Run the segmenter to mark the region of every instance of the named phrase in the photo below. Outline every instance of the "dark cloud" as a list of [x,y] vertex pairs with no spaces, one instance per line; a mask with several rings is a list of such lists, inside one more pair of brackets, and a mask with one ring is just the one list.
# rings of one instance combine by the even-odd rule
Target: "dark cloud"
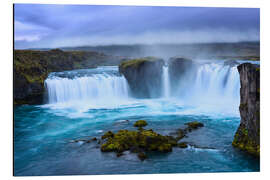
[[14,9],[15,17],[15,48],[45,47],[73,46],[86,45],[113,44],[154,43],[169,43],[208,42],[239,41],[248,41],[259,40],[259,23],[260,14],[259,9],[241,8],[210,8],[188,7],[158,7],[126,6],[101,6],[79,5],[53,5],[31,4],[16,4]]

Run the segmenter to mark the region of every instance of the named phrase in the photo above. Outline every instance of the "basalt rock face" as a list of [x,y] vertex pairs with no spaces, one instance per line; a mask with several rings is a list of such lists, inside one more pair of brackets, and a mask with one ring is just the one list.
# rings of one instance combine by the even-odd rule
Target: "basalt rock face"
[[25,50],[14,50],[14,69],[13,74],[14,78],[13,85],[14,104],[42,104],[45,94],[44,82],[50,72],[55,72],[75,69],[88,68],[92,68],[98,65],[111,65],[111,63],[117,64],[121,62],[121,57],[116,57],[108,56],[104,54],[95,52],[79,51],[63,51],[59,49],[54,49],[49,51]]
[[178,89],[180,88],[184,88],[189,84],[195,80],[196,74],[197,71],[195,70],[197,67],[196,63],[190,59],[181,57],[173,57],[169,59],[168,63],[170,82],[170,87],[175,91],[170,93],[175,94],[176,92],[180,92],[181,94],[181,90]]
[[119,66],[119,72],[124,75],[126,79],[128,82],[132,95],[137,98],[153,98],[160,97],[162,94],[162,75],[163,71],[162,68],[164,64],[164,62],[162,59],[153,57],[145,57],[147,58],[134,59],[126,61],[123,61]]
[[232,145],[248,152],[251,154],[258,156],[260,155],[260,69],[259,65],[256,65],[248,63],[245,63],[238,66],[238,70],[240,74],[240,80],[241,86],[240,93],[241,99],[239,108],[241,117],[241,121],[234,138]]

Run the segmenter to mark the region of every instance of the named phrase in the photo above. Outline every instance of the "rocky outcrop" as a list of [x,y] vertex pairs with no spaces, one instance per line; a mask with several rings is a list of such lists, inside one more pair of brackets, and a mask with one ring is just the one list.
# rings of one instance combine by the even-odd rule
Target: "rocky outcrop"
[[176,137],[172,136],[165,136],[157,133],[151,129],[147,130],[141,127],[147,126],[147,122],[143,120],[135,121],[134,127],[138,127],[138,131],[132,130],[119,130],[118,132],[114,133],[110,131],[106,132],[101,138],[103,142],[100,147],[101,152],[115,152],[118,157],[122,156],[124,151],[129,151],[132,153],[137,153],[138,159],[143,160],[147,158],[146,152],[156,152],[167,153],[172,151],[174,147],[185,148],[189,147],[188,146],[187,142],[182,142],[178,143],[178,141],[184,137],[188,133],[199,128],[205,126],[199,122],[190,122],[186,124],[187,128],[177,130],[185,133],[183,134],[176,133]]
[[75,69],[88,68],[92,68],[98,65],[110,65],[114,63],[117,64],[121,62],[121,57],[116,57],[108,56],[104,54],[95,52],[85,51],[63,51],[59,49],[55,49],[48,51],[19,50],[14,50],[14,67],[13,76],[14,78],[13,85],[14,104],[42,104],[45,95],[44,81],[47,77],[50,72],[55,72]]
[[241,86],[240,93],[241,99],[239,108],[241,117],[241,121],[234,138],[232,145],[243,150],[248,152],[251,154],[258,156],[260,155],[260,69],[259,65],[252,64],[248,63],[245,63],[238,66],[238,70],[240,74],[240,80]]
[[194,69],[197,67],[195,62],[190,59],[181,57],[173,57],[169,59],[168,64],[169,69],[170,85],[174,92],[170,92],[173,94],[177,92],[180,92],[179,88],[185,88],[189,83],[186,82],[193,82],[197,71]]
[[135,59],[124,61],[119,65],[119,72],[124,75],[126,79],[128,82],[132,95],[137,98],[153,98],[160,97],[162,93],[162,66],[164,65],[164,61],[162,59],[153,57],[144,57],[146,58]]

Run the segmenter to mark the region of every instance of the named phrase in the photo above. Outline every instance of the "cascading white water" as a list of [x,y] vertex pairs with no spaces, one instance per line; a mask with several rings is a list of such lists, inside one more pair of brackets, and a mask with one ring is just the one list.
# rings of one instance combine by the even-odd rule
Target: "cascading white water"
[[199,67],[194,85],[195,93],[193,90],[193,93],[199,94],[207,98],[212,97],[216,98],[220,97],[232,99],[239,99],[240,91],[240,83],[239,74],[237,70],[237,67],[234,67],[224,66],[220,64],[206,64]]
[[128,97],[128,85],[124,77],[119,75],[104,73],[94,74],[78,77],[74,76],[72,79],[66,77],[52,76],[48,78],[45,82],[48,93],[49,103],[57,103],[75,101],[91,101],[93,102],[98,101],[102,101],[107,102],[113,99],[122,99]]
[[[119,100],[128,99],[128,84],[125,78],[118,74],[117,67],[107,68],[102,67],[95,70],[88,70],[92,72],[70,71],[63,74],[51,74],[45,82],[48,93],[48,99],[50,104],[57,103],[79,101],[84,101],[102,104],[114,101],[115,104],[119,103]],[[201,64],[196,68],[190,71],[197,71],[193,73],[195,78],[191,81],[188,77],[182,77],[178,89],[171,93],[171,84],[169,75],[168,66],[163,66],[163,97],[168,98],[178,98],[185,103],[192,104],[203,104],[203,105],[214,102],[214,103],[233,104],[238,105],[240,98],[240,83],[239,74],[236,67],[225,66],[221,63],[210,63],[206,64]],[[192,76],[192,73],[188,73],[183,76]]]
[[166,99],[167,98],[170,96],[170,84],[169,79],[168,66],[163,66],[163,95]]
[[[179,98],[181,99],[186,103],[191,104],[195,104],[202,107],[208,107],[208,105],[212,105],[212,108],[218,108],[223,109],[227,108],[235,110],[238,111],[238,107],[240,102],[240,79],[239,74],[236,67],[225,66],[220,63],[209,63],[205,64],[200,64],[196,70],[195,77],[193,82],[188,82],[188,86],[185,86],[182,90],[180,86],[179,93]],[[185,78],[182,79],[185,80]]]

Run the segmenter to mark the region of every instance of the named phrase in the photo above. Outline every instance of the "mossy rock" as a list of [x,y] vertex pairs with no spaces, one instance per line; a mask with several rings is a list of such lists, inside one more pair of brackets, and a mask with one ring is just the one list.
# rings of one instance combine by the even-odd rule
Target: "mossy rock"
[[109,138],[113,138],[114,134],[110,131],[108,131],[100,138],[104,139]]
[[187,125],[189,129],[196,129],[200,127],[203,127],[205,125],[203,123],[195,121],[187,123],[184,124]]
[[134,127],[144,127],[148,125],[148,123],[144,120],[139,120],[134,123]]
[[176,133],[177,137],[175,138],[178,140],[182,139],[184,136],[185,138],[186,130],[180,129],[178,129]]
[[131,67],[136,68],[137,68],[141,65],[147,62],[153,62],[161,59],[159,58],[155,58],[157,57],[148,56],[150,57],[147,57],[135,59],[124,61],[118,66],[122,69],[123,69]]
[[103,135],[102,138],[107,140],[101,145],[101,151],[104,152],[113,152],[120,153],[124,151],[128,151],[128,150],[134,153],[139,153],[149,151],[165,152],[164,153],[172,151],[172,147],[177,145],[177,141],[172,137],[168,136],[164,136],[157,133],[152,130],[130,131],[132,130],[120,130],[116,133],[108,132]]
[[143,152],[139,152],[141,153],[137,153],[139,154],[137,155],[140,160],[143,161],[147,158],[146,154]]
[[244,127],[240,125],[236,133],[235,134],[234,139],[232,143],[233,146],[238,148],[251,154],[256,156],[260,156],[260,146],[251,139],[248,134],[248,130]]
[[121,156],[124,151],[129,151],[132,153],[137,153],[139,159],[144,160],[146,157],[145,152],[156,152],[167,153],[172,151],[174,147],[186,148],[188,144],[184,142],[178,143],[179,139],[183,138],[188,131],[187,129],[194,128],[196,129],[203,126],[202,123],[194,122],[188,123],[188,127],[185,129],[179,129],[176,133],[178,137],[170,136],[165,136],[157,133],[151,129],[147,130],[141,128],[147,125],[147,122],[143,120],[140,120],[135,122],[134,126],[140,128],[137,130],[119,130],[118,132],[114,133],[110,131],[106,132],[102,137],[103,141],[100,149],[103,152],[116,152],[117,157]]
[[178,143],[177,146],[177,147],[182,148],[187,148],[188,146],[186,142],[180,142],[182,143]]
[[161,152],[171,152],[172,150],[172,145],[168,143],[166,144],[165,142],[163,145],[162,143],[159,147],[158,145],[158,151]]

